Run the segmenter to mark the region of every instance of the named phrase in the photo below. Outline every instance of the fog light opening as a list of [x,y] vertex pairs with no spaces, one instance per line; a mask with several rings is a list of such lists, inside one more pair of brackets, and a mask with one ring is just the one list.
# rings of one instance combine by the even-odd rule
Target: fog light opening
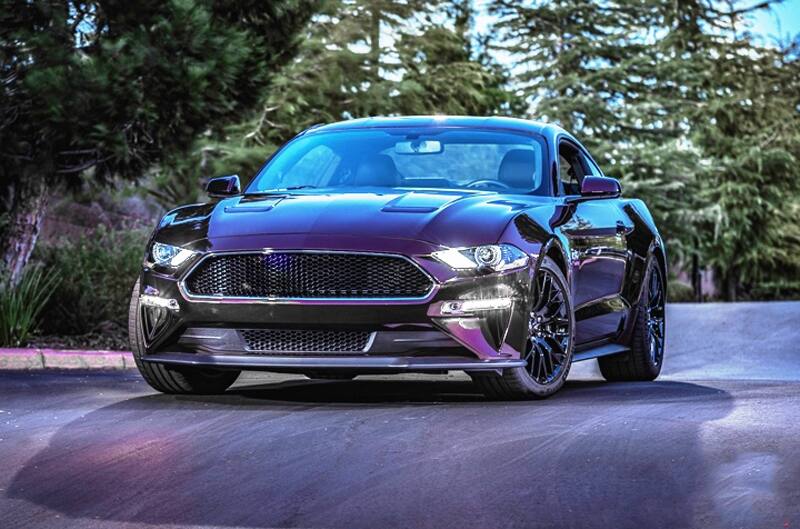
[[161,297],[149,295],[140,295],[140,304],[144,306],[151,307],[162,308],[174,311],[179,311],[179,305],[176,299],[161,298]]
[[514,299],[506,297],[507,298],[496,298],[446,301],[442,303],[441,310],[441,314],[446,315],[460,315],[483,311],[502,310],[511,308]]

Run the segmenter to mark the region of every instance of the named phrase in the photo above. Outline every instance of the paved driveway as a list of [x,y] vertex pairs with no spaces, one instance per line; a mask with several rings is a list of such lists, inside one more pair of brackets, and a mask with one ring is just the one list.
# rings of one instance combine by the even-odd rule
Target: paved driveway
[[0,373],[0,525],[1,529],[44,527],[169,527],[504,528],[800,527],[800,303],[670,306],[665,375],[654,383],[604,383],[592,362],[576,365],[564,390],[545,402],[486,403],[464,376],[367,377],[351,382],[310,382],[297,377],[246,374],[228,394],[218,397],[174,397],[155,394],[133,373]]

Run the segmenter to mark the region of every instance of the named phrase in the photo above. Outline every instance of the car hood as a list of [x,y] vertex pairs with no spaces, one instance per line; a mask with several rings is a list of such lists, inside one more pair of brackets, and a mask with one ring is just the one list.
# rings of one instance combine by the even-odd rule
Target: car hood
[[476,245],[496,242],[507,225],[519,211],[546,202],[547,198],[522,195],[503,195],[481,192],[420,190],[412,191],[356,191],[342,193],[295,193],[234,197],[214,203],[182,207],[169,213],[161,222],[158,240],[182,245],[205,238],[213,248],[232,247],[229,239],[248,240],[253,247],[265,247],[276,240],[297,247],[342,247],[341,240],[404,239],[451,247]]

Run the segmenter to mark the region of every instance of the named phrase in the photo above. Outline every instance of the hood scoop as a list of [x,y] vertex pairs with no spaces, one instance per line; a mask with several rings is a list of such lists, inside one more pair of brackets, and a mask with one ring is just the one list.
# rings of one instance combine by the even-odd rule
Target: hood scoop
[[448,193],[444,192],[430,193],[411,192],[401,195],[387,203],[380,211],[387,212],[420,213],[430,213],[438,210],[464,197],[463,193]]
[[272,197],[253,199],[249,199],[245,196],[237,204],[226,206],[224,209],[225,213],[245,213],[264,212],[272,210],[277,204],[288,197],[284,195],[280,195]]

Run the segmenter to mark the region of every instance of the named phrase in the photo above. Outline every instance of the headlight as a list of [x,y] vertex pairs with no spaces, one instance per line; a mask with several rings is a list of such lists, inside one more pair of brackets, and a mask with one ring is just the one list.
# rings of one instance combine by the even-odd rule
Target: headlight
[[523,251],[510,244],[502,244],[498,245],[485,245],[476,247],[444,250],[432,253],[435,258],[456,270],[487,269],[498,271],[520,268],[527,265],[528,257]]
[[161,266],[178,267],[192,257],[196,252],[183,248],[156,242],[152,244],[151,255],[154,263]]

